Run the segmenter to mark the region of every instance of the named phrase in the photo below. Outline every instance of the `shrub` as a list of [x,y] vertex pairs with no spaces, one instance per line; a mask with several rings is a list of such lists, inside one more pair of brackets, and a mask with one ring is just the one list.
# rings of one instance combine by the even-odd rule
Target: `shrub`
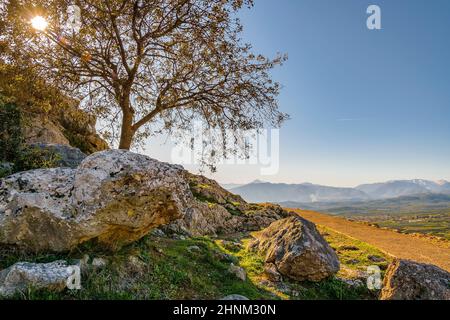
[[0,106],[0,151],[1,149],[0,157],[0,161],[13,162],[18,156],[19,151],[21,146],[23,142],[23,137],[21,128],[22,120],[22,116],[20,110],[16,105],[7,103]]
[[19,153],[15,160],[14,165],[14,172],[17,172],[30,170],[44,168],[51,168],[58,167],[61,160],[61,155],[53,151],[33,146],[26,146],[21,148]]

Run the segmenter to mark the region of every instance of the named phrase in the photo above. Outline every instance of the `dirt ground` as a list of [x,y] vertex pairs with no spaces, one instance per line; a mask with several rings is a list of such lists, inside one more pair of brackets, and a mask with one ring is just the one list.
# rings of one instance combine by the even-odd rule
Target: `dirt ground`
[[381,229],[360,223],[349,221],[343,218],[328,215],[310,211],[294,209],[288,209],[294,211],[306,219],[323,226],[374,246],[387,253],[395,257],[436,265],[450,272],[450,242],[433,240],[425,237],[417,237],[412,235],[402,234],[389,230]]

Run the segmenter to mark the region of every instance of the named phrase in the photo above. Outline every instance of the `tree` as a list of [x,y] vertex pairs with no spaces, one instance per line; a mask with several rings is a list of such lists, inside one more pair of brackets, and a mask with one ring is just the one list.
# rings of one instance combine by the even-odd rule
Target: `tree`
[[[194,120],[200,120],[223,133],[223,139],[227,141],[226,132],[232,132],[237,140],[240,130],[260,129],[266,125],[278,127],[288,116],[280,111],[277,100],[280,85],[271,79],[270,70],[285,61],[286,57],[279,54],[273,59],[252,53],[252,47],[241,40],[242,26],[234,14],[244,6],[253,6],[253,0],[6,0],[1,10],[0,28],[4,30],[0,36],[0,41],[6,42],[11,56],[8,61],[31,63],[42,78],[73,97],[77,96],[85,108],[111,123],[110,139],[118,138],[120,149],[129,149],[134,142],[160,132],[189,128]],[[36,14],[45,17],[50,24],[45,32],[34,31],[29,22]],[[79,25],[66,22],[71,20],[70,11],[74,8],[80,8],[81,20]],[[116,133],[120,127],[120,136]]]

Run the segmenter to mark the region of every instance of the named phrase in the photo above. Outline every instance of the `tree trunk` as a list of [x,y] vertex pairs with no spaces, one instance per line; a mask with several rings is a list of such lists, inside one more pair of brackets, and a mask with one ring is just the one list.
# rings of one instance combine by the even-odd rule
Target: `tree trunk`
[[121,134],[119,146],[119,150],[120,149],[130,150],[132,142],[135,132],[132,127],[133,123],[133,113],[130,109],[124,108],[122,121]]

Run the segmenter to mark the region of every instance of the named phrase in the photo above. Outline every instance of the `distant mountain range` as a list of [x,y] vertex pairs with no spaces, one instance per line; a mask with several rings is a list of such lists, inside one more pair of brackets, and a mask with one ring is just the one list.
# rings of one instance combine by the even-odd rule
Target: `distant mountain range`
[[369,184],[365,184],[352,188],[343,188],[318,185],[308,183],[298,184],[268,183],[258,180],[245,185],[223,185],[232,192],[240,195],[246,200],[250,202],[274,202],[278,203],[289,202],[303,203],[303,204],[323,202],[356,202],[388,199],[423,194],[443,194],[450,195],[450,182],[444,180],[435,182],[435,181],[417,179],[413,180],[399,180],[380,183]]

